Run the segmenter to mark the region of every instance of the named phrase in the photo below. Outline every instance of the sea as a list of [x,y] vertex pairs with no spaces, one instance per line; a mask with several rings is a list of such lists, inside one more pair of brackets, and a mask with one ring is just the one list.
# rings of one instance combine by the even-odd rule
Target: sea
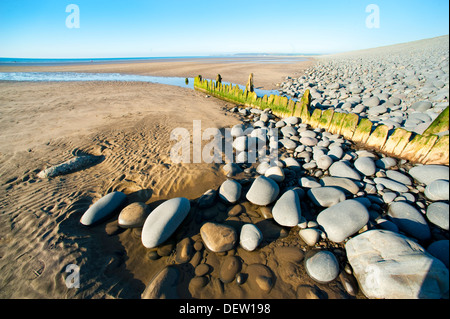
[[[189,56],[167,57],[116,58],[76,59],[38,59],[16,58],[0,58],[0,66],[53,66],[82,65],[126,63],[146,63],[154,61],[171,61],[171,62],[201,59],[203,63],[208,62],[215,63],[219,62],[232,63],[288,63],[299,62],[307,60],[306,56],[287,55],[246,55],[216,56]],[[167,77],[113,73],[93,73],[71,72],[0,72],[0,81],[51,82],[103,81],[144,82],[163,84],[192,89],[194,89],[193,85],[194,79],[177,77]],[[279,95],[278,90],[268,90],[254,89],[258,96],[271,95]]]

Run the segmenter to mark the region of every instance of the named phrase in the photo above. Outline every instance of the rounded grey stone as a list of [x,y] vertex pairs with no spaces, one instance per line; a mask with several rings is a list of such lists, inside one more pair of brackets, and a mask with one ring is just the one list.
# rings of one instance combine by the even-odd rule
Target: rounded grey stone
[[143,226],[141,238],[143,245],[147,248],[153,248],[159,245],[168,239],[187,216],[190,210],[190,203],[188,199],[181,197],[168,200],[156,207],[147,218]]
[[307,194],[314,204],[318,206],[325,207],[330,207],[343,201],[346,199],[345,193],[337,188],[331,187],[315,187],[317,188],[312,188],[308,190]]
[[81,224],[88,226],[92,225],[99,222],[103,220],[109,216],[118,208],[123,204],[126,199],[126,195],[124,193],[116,191],[108,194],[103,197],[93,204],[82,216],[80,220]]
[[322,250],[324,251],[319,251],[311,256],[305,260],[305,267],[307,272],[310,277],[320,283],[327,283],[333,280],[338,276],[339,272],[339,264],[334,254],[328,251]]
[[293,227],[300,223],[301,215],[301,211],[300,202],[299,198],[297,194],[294,190],[288,190],[278,199],[274,206],[272,210],[272,214],[274,219],[279,225],[284,226]]
[[425,240],[429,239],[431,235],[429,227],[427,223],[420,212],[412,206],[405,202],[400,201],[391,203],[389,207],[388,214],[391,219],[399,228],[401,230],[420,240]]
[[322,226],[326,233],[329,240],[336,242],[341,242],[358,231],[364,226],[366,225],[369,219],[369,214],[366,207],[356,200],[346,200],[322,211],[317,217],[317,223]]
[[277,183],[271,179],[264,176],[260,176],[255,179],[246,196],[247,200],[256,205],[262,206],[266,206],[275,201],[279,193],[279,187]]
[[361,157],[357,159],[356,159],[354,163],[354,166],[357,171],[366,176],[370,176],[374,175],[376,171],[376,167],[375,163],[373,159],[369,157]]
[[427,209],[426,216],[429,221],[435,225],[443,229],[448,231],[449,229],[449,204],[442,202],[436,202],[431,204],[427,207]]
[[445,180],[436,180],[432,182],[425,188],[425,196],[432,201],[447,200],[448,202],[449,198],[449,181]]
[[241,184],[233,180],[229,179],[222,183],[222,184],[219,189],[219,197],[226,202],[231,204],[236,203],[239,199],[241,195],[241,192],[242,188]]

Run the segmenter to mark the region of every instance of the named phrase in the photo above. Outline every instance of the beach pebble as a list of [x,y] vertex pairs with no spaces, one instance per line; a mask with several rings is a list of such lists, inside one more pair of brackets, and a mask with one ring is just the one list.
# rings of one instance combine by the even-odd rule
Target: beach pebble
[[367,298],[386,299],[402,299],[423,298],[440,299],[449,291],[449,271],[442,262],[426,253],[422,247],[406,236],[385,230],[369,230],[349,240],[345,245],[346,252],[348,260],[359,283],[362,291]]
[[202,208],[206,208],[211,207],[214,203],[217,195],[217,191],[213,189],[209,189],[211,190],[206,191],[198,200],[197,202],[199,207]]
[[241,247],[248,251],[252,251],[256,249],[259,245],[263,239],[263,236],[261,232],[258,228],[258,227],[253,224],[246,224],[242,226],[240,236],[240,243]]
[[271,167],[269,163],[267,162],[263,162],[259,164],[256,169],[257,173],[261,175],[264,175],[267,170]]
[[238,204],[228,210],[228,216],[233,217],[239,215],[244,209],[242,205]]
[[281,182],[285,179],[285,175],[283,171],[284,170],[277,166],[272,166],[265,171],[264,175],[269,178],[270,178],[279,183],[280,182]]
[[389,205],[388,215],[392,221],[397,225],[399,229],[420,240],[426,240],[430,238],[430,230],[428,225],[421,213],[415,208],[409,204],[405,202],[400,201],[398,202],[394,202]]
[[309,228],[305,229],[301,229],[299,232],[299,235],[302,240],[309,246],[313,246],[319,241],[321,237],[321,233],[320,230],[313,228]]
[[425,193],[424,193],[427,198],[432,201],[449,200],[449,182],[448,180],[444,180],[438,179],[439,180],[435,180],[429,184],[428,185],[425,189]]
[[142,299],[179,299],[177,288],[180,276],[180,271],[174,266],[167,266],[154,276],[142,294]]
[[299,224],[301,216],[301,211],[300,202],[299,198],[297,194],[294,190],[288,190],[278,199],[274,206],[272,210],[272,214],[274,219],[279,225],[284,226],[293,227]]
[[109,217],[110,215],[124,203],[126,199],[126,195],[124,193],[116,191],[108,194],[103,197],[94,203],[82,216],[80,220],[81,224],[86,226],[90,226],[102,221]]
[[300,137],[300,142],[302,145],[309,146],[315,146],[318,142],[319,141],[315,138],[313,137],[302,137],[301,139]]
[[147,204],[140,202],[136,202],[130,204],[123,209],[120,213],[118,219],[118,225],[123,228],[129,228],[142,227],[147,217],[150,212],[150,208]]
[[243,136],[244,134],[245,128],[244,124],[237,124],[233,126],[230,131],[231,136],[236,137]]
[[409,174],[416,180],[421,183],[428,185],[432,182],[440,179],[449,180],[449,167],[441,165],[424,165],[420,166],[415,166],[409,170]]
[[428,246],[427,251],[427,252],[438,259],[443,262],[446,267],[449,268],[449,240],[440,240],[434,242]]
[[329,251],[321,250],[312,252],[311,256],[307,256],[305,260],[305,267],[308,274],[311,278],[320,283],[327,283],[335,279],[339,274],[339,264],[334,254]]
[[345,201],[346,197],[344,192],[334,187],[318,187],[316,188],[312,188],[308,190],[307,194],[314,204],[318,206],[325,207],[330,207],[340,202]]
[[407,176],[403,174],[398,171],[394,170],[387,170],[386,172],[386,176],[390,179],[402,184],[407,185],[412,185],[412,183],[411,179]]
[[300,263],[304,258],[304,252],[300,249],[297,247],[293,247],[279,246],[274,249],[274,253],[277,259],[283,262],[290,262],[296,264]]
[[195,267],[195,268],[194,272],[196,276],[201,277],[199,276],[204,276],[210,272],[210,266],[208,264],[204,263],[202,263]]
[[271,270],[267,266],[260,264],[250,264],[246,269],[248,276],[247,282],[251,289],[259,289],[265,292],[269,292],[272,288],[275,282],[275,279]]
[[246,136],[238,136],[234,141],[232,144],[233,148],[237,151],[239,152],[246,151],[248,146],[248,137]]
[[193,253],[193,248],[192,243],[190,238],[186,237],[179,242],[176,247],[176,252],[175,261],[180,264],[189,262],[191,260]]
[[279,142],[280,143],[287,149],[289,150],[293,150],[297,147],[297,143],[291,139],[287,138],[282,138],[284,139],[280,139]]
[[336,242],[341,242],[358,231],[364,226],[366,225],[369,219],[369,214],[366,207],[362,204],[355,200],[346,200],[322,211],[317,217],[317,223],[322,226],[326,233],[329,240]]
[[449,229],[449,204],[442,202],[436,202],[431,204],[427,207],[426,216],[429,221],[435,225],[443,229],[448,231]]
[[220,268],[219,277],[222,282],[226,284],[232,282],[235,278],[237,274],[241,271],[242,264],[239,258],[235,256],[227,256],[222,263],[221,267]]
[[376,166],[383,169],[388,169],[396,165],[397,165],[397,163],[396,159],[389,157],[385,157],[375,161]]
[[432,107],[432,103],[428,101],[418,101],[420,102],[416,102],[411,105],[411,108],[419,112],[424,112],[431,108]]
[[387,230],[398,233],[399,231],[397,225],[390,221],[383,218],[380,218],[376,220],[377,226],[385,230]]
[[373,159],[369,157],[359,157],[359,158],[355,160],[354,165],[355,169],[360,173],[366,176],[370,176],[374,175],[376,171],[376,167],[375,163]]
[[377,177],[378,178],[374,178],[374,182],[378,185],[382,185],[384,187],[393,191],[403,193],[408,192],[408,187],[403,184],[400,183],[387,178]]
[[190,203],[188,199],[181,197],[167,200],[154,209],[150,215],[147,218],[143,226],[141,238],[143,245],[147,248],[154,248],[166,241],[175,231],[187,216],[190,210]]
[[330,156],[326,155],[321,155],[316,161],[317,167],[322,170],[328,170],[328,168],[332,165],[333,161]]
[[219,196],[221,199],[227,203],[231,204],[236,203],[239,199],[241,195],[242,185],[236,181],[229,179],[222,183],[222,184],[219,189]]
[[205,245],[210,251],[215,252],[222,252],[227,251],[233,248],[237,241],[237,235],[235,231],[232,227],[226,225],[209,222],[206,222],[200,229],[200,234],[203,241]]
[[393,192],[386,191],[382,196],[384,203],[388,204],[394,201],[397,196],[397,194]]
[[343,149],[339,146],[330,146],[329,149],[329,151],[327,155],[333,160],[335,161],[339,161],[343,157],[344,153]]
[[301,170],[301,166],[296,159],[292,158],[293,157],[288,157],[283,160],[287,168],[288,168],[295,171],[299,171]]
[[379,105],[380,104],[380,100],[377,96],[373,96],[363,101],[363,104],[368,107],[375,107]]
[[266,206],[275,201],[278,195],[280,190],[278,184],[273,180],[264,176],[260,176],[255,179],[246,195],[247,200],[256,205],[262,206]]
[[347,163],[343,161],[339,161],[334,163],[329,167],[329,172],[331,176],[335,177],[339,177],[348,178],[354,180],[360,180],[362,179],[360,175],[353,169],[346,164]]
[[337,177],[325,176],[319,181],[322,186],[333,186],[337,188],[345,191],[351,194],[352,194],[356,195],[359,191],[359,187],[351,180],[347,178]]
[[234,163],[226,163],[222,168],[222,169],[227,176],[227,177],[231,177],[236,175],[242,172],[242,170],[238,164]]

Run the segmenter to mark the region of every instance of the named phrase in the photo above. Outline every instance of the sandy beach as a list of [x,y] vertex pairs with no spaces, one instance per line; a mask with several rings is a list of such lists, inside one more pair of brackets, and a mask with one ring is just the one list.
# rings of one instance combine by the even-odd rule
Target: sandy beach
[[[111,191],[123,191],[130,202],[141,201],[156,206],[161,200],[181,196],[193,200],[201,196],[206,190],[218,187],[227,178],[215,164],[173,164],[169,157],[171,130],[179,126],[192,131],[192,120],[201,120],[205,127],[229,127],[238,123],[240,116],[223,111],[232,105],[192,90],[147,83],[88,82],[46,83],[2,82],[0,86],[0,185],[1,234],[0,243],[0,298],[139,298],[149,280],[165,264],[169,263],[168,257],[161,258],[150,268],[146,250],[132,229],[110,236],[110,224],[103,224],[88,230],[79,223],[79,218],[94,202]],[[4,67],[0,71],[40,71],[115,72],[188,77],[200,74],[213,77],[220,72],[225,80],[244,83],[250,72],[254,72],[257,86],[271,88],[289,74],[300,74],[311,62],[288,64],[268,64],[176,62],[146,63],[97,66],[33,67],[15,69]],[[39,179],[36,174],[44,168],[61,163],[73,157],[85,153],[104,157],[100,163],[82,171],[50,179]],[[70,263],[80,266],[81,289],[68,289],[65,284],[66,268]],[[221,297],[212,293],[201,296],[211,298]]]
[[[214,98],[215,90],[205,90],[208,94],[186,88],[142,82],[0,82],[0,298],[96,298],[298,299],[448,298],[448,165],[420,165],[391,157],[356,144],[335,133],[304,123],[297,117],[276,118],[271,111],[237,105]],[[223,80],[244,85],[252,71],[256,88],[278,89],[287,95],[301,97],[309,89],[314,107],[358,114],[397,127],[413,128],[429,125],[448,107],[448,40],[447,36],[403,45],[380,48],[300,62],[270,63],[220,59],[163,61],[93,65],[0,67],[0,72],[60,72],[115,73],[163,76],[215,78],[219,72]],[[202,130],[215,127],[223,134],[228,128],[235,141],[230,147],[242,164],[206,163],[175,163],[170,155],[174,142],[170,135],[176,127],[189,131],[192,161],[200,153],[195,148],[194,121],[201,121]],[[95,225],[84,224],[83,218],[104,196],[115,192],[125,198],[108,219]],[[42,170],[82,155],[95,155],[96,162],[75,172],[42,179]],[[126,205],[137,202],[151,214],[138,226],[125,226],[118,215]],[[248,163],[251,145],[257,138],[279,150],[278,161],[268,163],[259,153],[258,163]],[[70,278],[76,268],[80,285],[72,288]],[[165,218],[185,213],[176,226]],[[448,139],[448,124],[439,134]],[[146,217],[145,212],[135,207],[137,215]],[[433,266],[423,268],[418,259]]]

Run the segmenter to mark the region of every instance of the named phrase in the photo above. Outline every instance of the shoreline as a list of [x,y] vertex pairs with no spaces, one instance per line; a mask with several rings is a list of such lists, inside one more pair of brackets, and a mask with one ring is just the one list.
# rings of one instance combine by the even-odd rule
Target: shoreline
[[130,63],[87,65],[51,66],[0,66],[0,72],[69,72],[92,73],[115,73],[159,76],[189,78],[195,78],[198,74],[202,74],[206,78],[216,79],[217,74],[221,74],[224,81],[235,83],[245,84],[248,78],[249,73],[253,72],[255,77],[255,83],[258,88],[270,90],[277,88],[276,84],[280,83],[285,79],[286,75],[301,75],[304,70],[314,64],[313,58],[298,62],[291,62],[283,64],[278,63],[274,64],[267,63],[229,62],[216,58],[210,58],[206,59],[196,59],[172,62],[168,61],[157,61],[137,63]]

